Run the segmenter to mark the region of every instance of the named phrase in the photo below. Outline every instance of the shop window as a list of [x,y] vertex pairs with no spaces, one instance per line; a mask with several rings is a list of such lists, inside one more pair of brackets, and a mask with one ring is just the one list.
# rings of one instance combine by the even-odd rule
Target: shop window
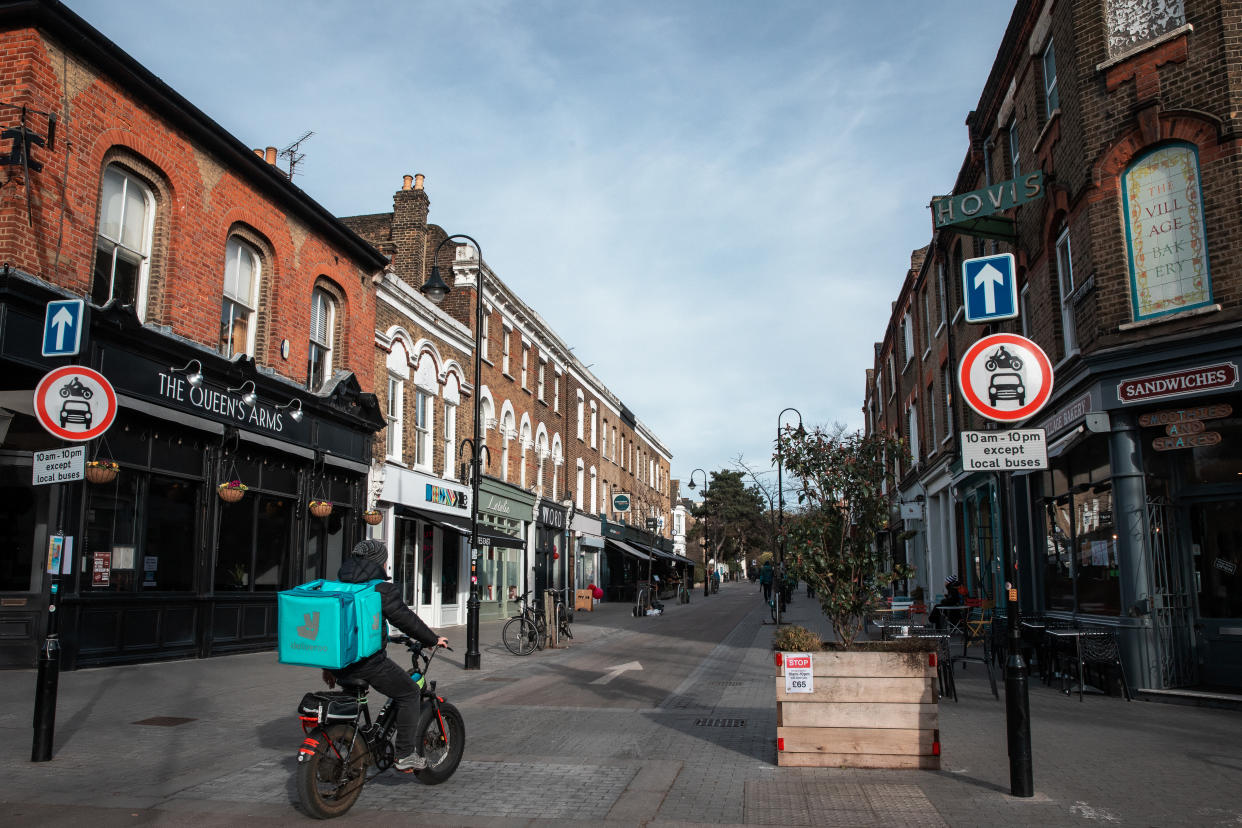
[[85,547],[82,551],[79,586],[82,592],[190,591],[194,589],[198,503],[201,487],[197,482],[123,468],[113,483],[87,487]]
[[423,524],[422,542],[420,553],[420,606],[429,607],[433,604],[433,593],[432,595],[435,541],[434,528],[429,524]]
[[[283,571],[287,554],[292,547],[293,498],[251,492],[238,503],[221,503],[214,582],[216,592],[273,592],[286,583]],[[317,569],[320,560],[325,558],[326,545],[308,539],[307,569],[311,568],[313,558]],[[315,536],[316,523],[334,527],[339,534],[343,519],[335,512],[324,521],[312,521],[310,535]],[[329,577],[336,576],[333,568]],[[339,555],[336,565],[339,569]]]
[[140,318],[145,318],[145,309],[155,202],[152,191],[135,177],[116,165],[111,165],[104,171],[92,284],[91,301],[98,306],[114,299],[126,305],[134,305]]
[[1238,588],[1238,573],[1242,568],[1242,517],[1235,501],[1218,501],[1193,505],[1191,509],[1192,550],[1195,568],[1194,574],[1200,615],[1205,618],[1242,618],[1242,589]]
[[[32,592],[36,587],[37,563],[32,563],[31,549],[35,546],[36,491],[53,488],[49,486],[32,487],[30,468],[0,467],[0,524],[6,528],[0,535],[0,592]],[[36,555],[32,558],[37,562],[40,556]]]
[[259,253],[253,246],[237,237],[229,237],[226,247],[226,261],[223,294],[219,350],[226,358],[242,354],[255,355],[255,312],[258,302],[258,293],[261,270]]
[[455,538],[442,544],[442,553],[440,587],[442,604],[457,604],[459,600],[460,576],[460,543],[454,542]]
[[1188,144],[1168,144],[1139,156],[1127,170],[1123,178],[1123,218],[1126,230],[1132,312],[1135,322],[1213,304],[1197,148]]
[[333,368],[332,362],[336,319],[336,303],[326,290],[316,287],[312,295],[311,323],[309,343],[308,386],[311,390],[320,390],[331,375]]

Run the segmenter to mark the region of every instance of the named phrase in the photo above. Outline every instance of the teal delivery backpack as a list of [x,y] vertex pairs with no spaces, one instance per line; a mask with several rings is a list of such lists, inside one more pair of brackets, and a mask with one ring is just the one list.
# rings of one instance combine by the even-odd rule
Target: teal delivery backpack
[[375,587],[383,580],[374,580],[361,584],[337,582],[320,579],[278,593],[278,656],[281,663],[333,669],[340,669],[377,652],[383,647],[387,631],[382,615],[382,597]]

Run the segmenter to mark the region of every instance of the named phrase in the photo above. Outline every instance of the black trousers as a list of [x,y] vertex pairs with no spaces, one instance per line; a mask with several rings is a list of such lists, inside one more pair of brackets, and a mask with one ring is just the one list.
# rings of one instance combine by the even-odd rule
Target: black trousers
[[766,582],[761,584],[763,590],[764,598],[765,602],[770,601],[771,597],[772,586],[770,582]]
[[396,725],[395,754],[397,758],[403,758],[414,752],[417,746],[417,724],[421,708],[421,691],[404,669],[385,655],[372,657],[334,672],[338,678],[366,681],[373,688],[393,700],[396,705]]

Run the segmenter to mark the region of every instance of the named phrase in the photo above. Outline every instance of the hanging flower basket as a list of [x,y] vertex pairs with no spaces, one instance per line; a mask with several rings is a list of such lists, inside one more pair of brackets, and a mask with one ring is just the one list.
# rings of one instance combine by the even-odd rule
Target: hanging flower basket
[[113,461],[104,459],[105,460],[94,460],[86,462],[84,474],[87,481],[96,484],[104,484],[113,481],[119,471],[119,464]]
[[239,480],[234,480],[222,483],[217,486],[217,492],[220,499],[228,503],[235,503],[241,500],[248,487]]
[[377,510],[371,509],[365,511],[362,516],[365,522],[370,525],[377,525],[383,521],[383,514]]
[[315,517],[326,518],[332,513],[333,507],[332,503],[324,500],[311,500],[308,505],[310,511]]

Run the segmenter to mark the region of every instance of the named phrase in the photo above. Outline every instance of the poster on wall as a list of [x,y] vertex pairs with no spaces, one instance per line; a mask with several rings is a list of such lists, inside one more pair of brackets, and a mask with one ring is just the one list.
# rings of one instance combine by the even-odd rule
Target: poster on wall
[[111,566],[112,555],[110,551],[97,551],[93,553],[92,586],[110,586]]
[[1123,198],[1130,272],[1132,309],[1135,322],[1210,304],[1212,297],[1197,153],[1193,146],[1176,144],[1161,147],[1140,157],[1127,171],[1123,180]]

